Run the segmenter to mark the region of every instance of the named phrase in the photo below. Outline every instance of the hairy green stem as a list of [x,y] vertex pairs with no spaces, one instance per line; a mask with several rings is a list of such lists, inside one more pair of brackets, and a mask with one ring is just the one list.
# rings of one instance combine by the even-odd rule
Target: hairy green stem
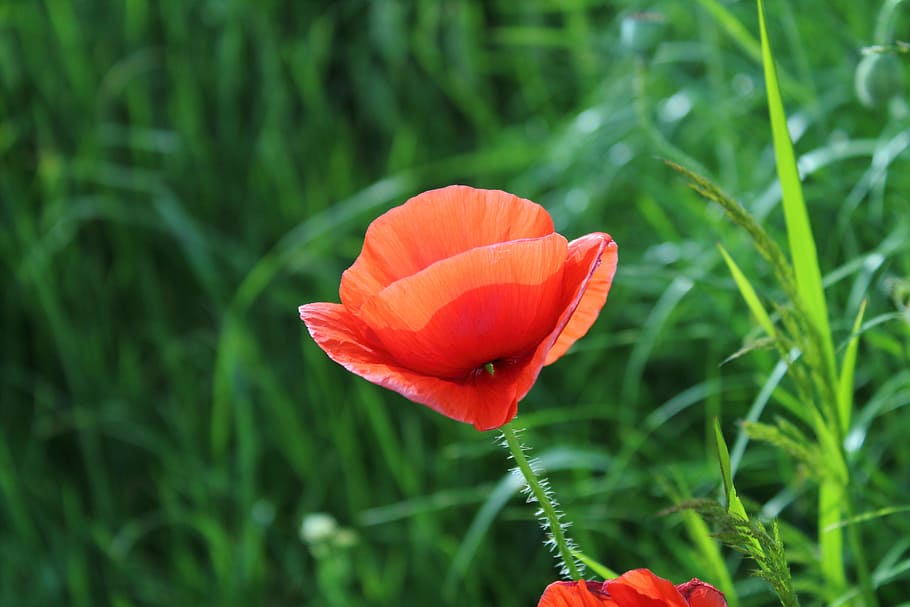
[[570,544],[565,534],[563,525],[560,521],[558,513],[554,504],[541,482],[526,456],[518,438],[514,425],[510,422],[500,428],[506,444],[525,480],[531,493],[540,506],[541,511],[546,519],[550,533],[559,553],[561,559],[572,580],[580,580],[582,576],[571,550]]

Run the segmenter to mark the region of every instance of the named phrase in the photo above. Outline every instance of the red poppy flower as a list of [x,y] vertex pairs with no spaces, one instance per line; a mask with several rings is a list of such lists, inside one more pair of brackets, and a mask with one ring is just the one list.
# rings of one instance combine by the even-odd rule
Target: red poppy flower
[[557,360],[590,328],[605,302],[616,267],[617,247],[608,234],[592,233],[570,242],[555,232],[551,217],[540,205],[504,192],[453,186],[422,193],[376,219],[368,228],[360,255],[341,278],[340,304],[314,303],[299,307],[300,315],[317,344],[334,360],[350,371],[454,419],[474,424],[479,431],[498,427],[515,417],[518,402],[530,390],[542,367]]
[[617,603],[603,590],[603,583],[579,580],[574,582],[564,581],[554,582],[547,587],[539,602],[538,607],[617,607]]
[[540,600],[538,607],[726,607],[727,604],[723,594],[713,586],[696,579],[674,586],[671,582],[657,576],[647,569],[637,569],[627,572],[619,577],[602,583],[588,582],[556,582],[549,585]]

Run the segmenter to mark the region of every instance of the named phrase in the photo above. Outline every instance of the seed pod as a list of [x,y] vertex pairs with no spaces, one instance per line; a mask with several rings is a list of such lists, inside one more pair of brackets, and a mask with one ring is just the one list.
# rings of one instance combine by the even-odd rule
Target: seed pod
[[659,12],[638,12],[627,15],[622,19],[620,27],[620,42],[623,48],[637,54],[647,54],[653,52],[661,40],[663,33],[663,28],[666,18]]
[[901,96],[905,93],[904,82],[904,66],[899,58],[895,54],[886,52],[865,55],[857,66],[855,73],[855,87],[857,96],[862,104],[870,108],[882,107],[890,101],[894,96]]

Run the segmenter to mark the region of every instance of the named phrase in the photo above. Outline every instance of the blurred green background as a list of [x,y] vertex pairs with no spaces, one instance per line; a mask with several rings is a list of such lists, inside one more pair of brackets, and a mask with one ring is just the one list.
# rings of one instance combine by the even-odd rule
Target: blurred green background
[[[0,606],[286,605],[320,606],[532,605],[556,574],[530,509],[514,492],[495,433],[479,433],[345,373],[312,343],[295,310],[302,302],[336,301],[339,276],[358,254],[364,229],[375,216],[425,189],[456,183],[504,189],[544,204],[567,237],[607,230],[620,243],[620,265],[608,304],[588,337],[542,376],[519,410],[527,441],[543,459],[582,549],[617,570],[646,566],[676,582],[712,575],[709,553],[694,544],[679,514],[660,515],[681,496],[716,497],[719,480],[706,430],[718,416],[740,466],[736,485],[755,510],[783,520],[798,590],[811,594],[815,501],[798,465],[766,446],[745,443],[736,422],[750,415],[772,420],[788,396],[786,380],[769,400],[776,354],[759,350],[722,365],[726,358],[759,335],[715,248],[721,241],[770,301],[777,297],[767,268],[744,236],[661,161],[670,158],[719,182],[784,242],[757,42],[753,1],[324,1],[0,1],[0,257],[2,268],[0,403]],[[863,297],[869,301],[857,373],[858,407],[851,451],[859,512],[910,504],[910,407],[910,184],[906,54],[862,55],[863,47],[909,39],[910,7],[878,2],[769,0],[766,8],[837,334],[844,340]],[[897,513],[860,526],[885,606],[910,597],[910,519]],[[734,553],[723,552],[743,605],[772,605],[773,597]]]

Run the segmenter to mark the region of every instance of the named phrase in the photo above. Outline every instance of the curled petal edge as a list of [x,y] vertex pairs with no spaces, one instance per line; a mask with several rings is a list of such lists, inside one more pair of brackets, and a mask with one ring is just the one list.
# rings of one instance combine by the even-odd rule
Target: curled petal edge
[[[340,304],[315,303],[299,306],[300,316],[314,340],[331,359],[349,371],[373,383],[394,391],[411,400],[458,421],[472,424],[479,430],[487,430],[499,427],[513,418],[517,411],[517,402],[529,389],[541,367],[542,356],[525,358],[511,367],[503,365],[492,378],[480,374],[458,381],[442,379],[417,373],[401,366],[371,338],[369,329]],[[530,367],[536,362],[536,369]]]
[[544,364],[549,365],[561,358],[574,343],[588,332],[606,301],[617,266],[618,247],[609,235],[604,233],[592,233],[570,242],[565,272],[567,286],[574,285],[575,291],[571,308],[571,313],[557,333],[549,350]]

